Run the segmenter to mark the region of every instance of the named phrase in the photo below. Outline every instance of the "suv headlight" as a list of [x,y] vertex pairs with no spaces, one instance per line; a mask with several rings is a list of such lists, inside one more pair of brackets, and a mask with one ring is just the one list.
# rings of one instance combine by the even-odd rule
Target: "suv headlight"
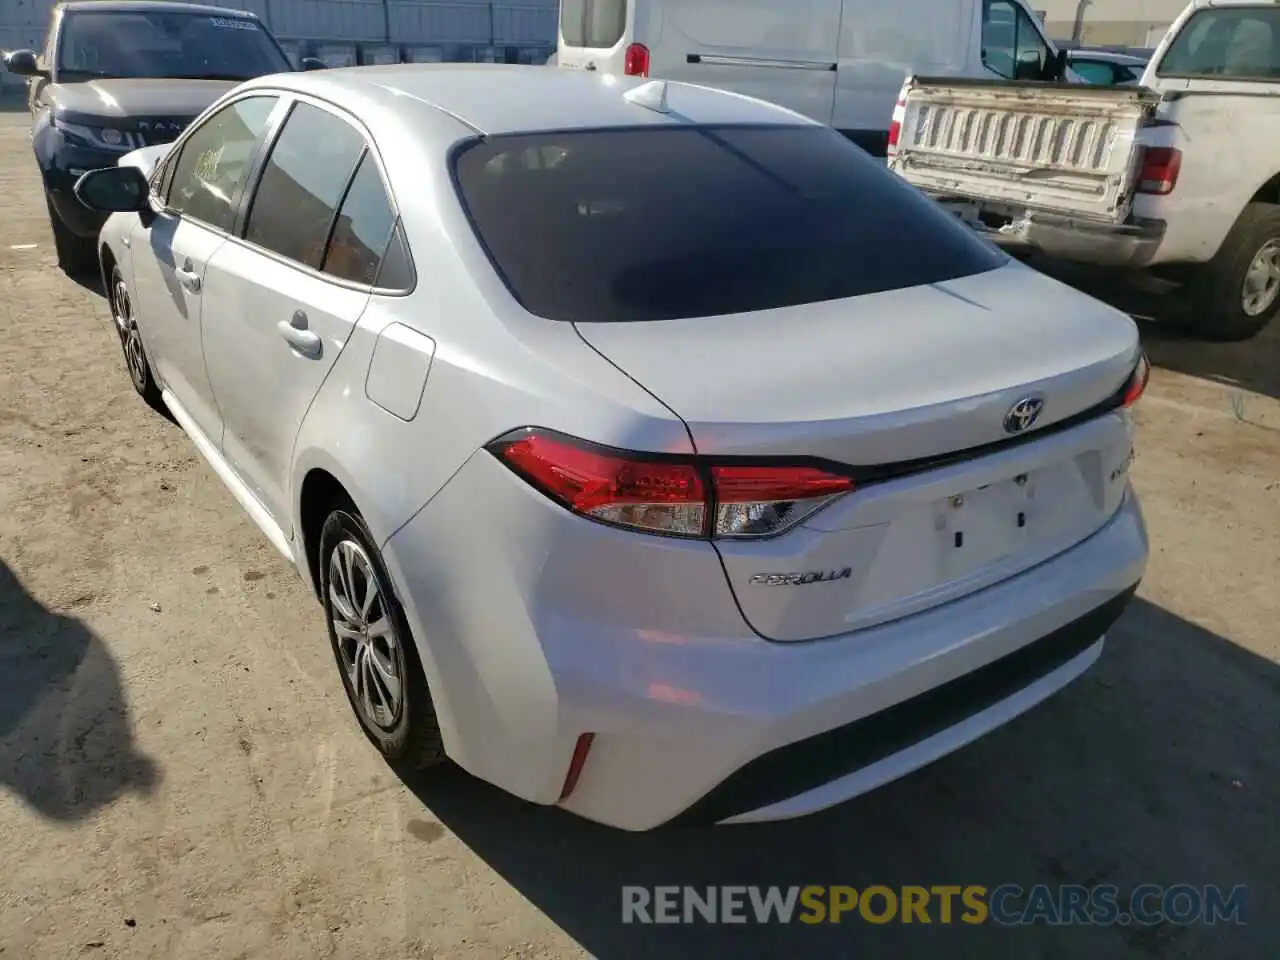
[[144,145],[138,133],[134,131],[127,131],[112,127],[72,123],[55,118],[54,125],[70,143],[95,149],[123,153],[131,151]]

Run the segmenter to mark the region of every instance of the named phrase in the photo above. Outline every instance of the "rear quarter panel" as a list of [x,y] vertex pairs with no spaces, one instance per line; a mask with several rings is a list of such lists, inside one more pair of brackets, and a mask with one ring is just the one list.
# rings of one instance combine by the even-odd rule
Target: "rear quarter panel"
[[1192,89],[1184,90],[1189,81],[1160,84],[1166,98],[1158,112],[1159,125],[1145,132],[1143,139],[1147,145],[1175,147],[1183,152],[1182,164],[1176,188],[1167,196],[1136,195],[1134,216],[1166,221],[1167,231],[1154,263],[1206,262],[1214,256],[1247,203],[1280,171],[1280,84],[1191,81]]

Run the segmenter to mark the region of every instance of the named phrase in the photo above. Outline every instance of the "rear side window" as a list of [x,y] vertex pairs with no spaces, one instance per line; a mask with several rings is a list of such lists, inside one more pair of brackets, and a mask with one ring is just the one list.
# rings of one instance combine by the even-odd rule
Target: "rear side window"
[[364,149],[364,138],[354,127],[335,115],[305,103],[298,103],[291,111],[273,147],[258,184],[246,226],[245,239],[313,269],[320,269],[334,218]]
[[324,272],[338,278],[366,285],[373,285],[378,278],[379,266],[395,225],[395,219],[376,162],[367,151],[342,203],[323,264]]
[[1265,8],[1259,7],[1235,8],[1223,7],[1199,12],[1190,18],[1174,40],[1159,67],[1159,75],[1172,77],[1280,80],[1280,7]]
[[561,0],[560,29],[566,45],[575,47],[610,48],[620,41],[624,33],[628,0]]
[[948,280],[997,268],[1008,259],[856,146],[826,127],[672,127],[493,137],[475,141],[456,154],[454,171],[462,201],[478,236],[515,298],[530,312],[549,319],[579,322],[626,322],[742,313],[845,298]]

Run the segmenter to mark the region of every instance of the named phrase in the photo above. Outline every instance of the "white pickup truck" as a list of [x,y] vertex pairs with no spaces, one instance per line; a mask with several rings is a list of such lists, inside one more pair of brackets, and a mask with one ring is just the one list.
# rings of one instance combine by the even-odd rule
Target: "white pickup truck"
[[1204,337],[1240,341],[1258,334],[1280,310],[1280,2],[1276,0],[1194,0],[1167,32],[1137,87],[1105,87],[1004,81],[909,78],[901,91],[890,134],[890,167],[1002,246],[1032,248],[1051,258],[1150,271],[1184,285],[1191,304],[1189,323]]

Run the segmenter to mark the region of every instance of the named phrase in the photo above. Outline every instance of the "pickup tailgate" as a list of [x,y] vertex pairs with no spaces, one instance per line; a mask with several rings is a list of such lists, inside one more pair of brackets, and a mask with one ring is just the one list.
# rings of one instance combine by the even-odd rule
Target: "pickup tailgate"
[[949,196],[1103,222],[1123,222],[1128,216],[1138,166],[1139,133],[1159,102],[1159,96],[1146,89],[1067,84],[908,77],[895,112],[898,144],[890,152],[890,167],[918,188],[936,196]]

